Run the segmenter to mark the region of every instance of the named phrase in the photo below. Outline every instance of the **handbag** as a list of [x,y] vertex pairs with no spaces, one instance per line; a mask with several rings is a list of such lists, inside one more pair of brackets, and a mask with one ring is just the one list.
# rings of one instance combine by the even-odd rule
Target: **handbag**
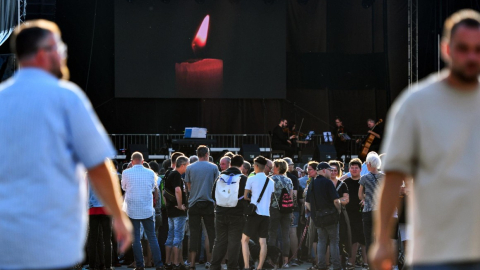
[[245,215],[256,215],[257,205],[261,200],[268,184],[269,179],[267,176],[265,183],[258,199],[256,203],[251,203],[246,206],[244,212]]
[[[337,224],[339,220],[339,215],[338,210],[334,207],[332,208],[331,208],[316,210],[315,213],[314,223],[316,227],[320,227],[324,228],[333,225]],[[317,203],[315,194],[314,189],[314,181],[312,181],[312,193],[314,198],[315,206],[316,207],[317,207]]]

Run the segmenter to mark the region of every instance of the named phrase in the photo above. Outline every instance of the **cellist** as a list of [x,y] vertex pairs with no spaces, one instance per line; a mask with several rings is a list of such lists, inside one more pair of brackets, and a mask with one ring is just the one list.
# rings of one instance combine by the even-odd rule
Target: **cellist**
[[[378,153],[380,148],[383,132],[382,128],[378,126],[375,126],[376,122],[372,119],[368,119],[367,122],[368,130],[367,135],[373,134],[375,137],[369,149],[369,152],[374,151]],[[364,145],[366,140],[369,137],[367,136],[363,139],[362,143],[362,147]],[[360,142],[360,139],[358,139],[357,142]]]

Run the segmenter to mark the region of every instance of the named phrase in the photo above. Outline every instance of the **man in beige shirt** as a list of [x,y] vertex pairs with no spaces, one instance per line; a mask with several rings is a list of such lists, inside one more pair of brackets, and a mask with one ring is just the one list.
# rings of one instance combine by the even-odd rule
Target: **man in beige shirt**
[[422,82],[417,86],[403,93],[390,110],[386,135],[382,150],[386,153],[383,170],[386,174],[381,191],[375,226],[376,242],[370,253],[370,265],[375,269],[391,269],[393,258],[393,247],[390,237],[393,231],[393,216],[398,199],[399,190],[405,178],[413,177],[413,191],[409,199],[408,217],[412,227],[412,240],[408,249],[408,260],[415,270],[438,269],[480,269],[480,167],[478,163],[480,156],[480,90],[478,78],[480,71],[480,14],[472,10],[463,10],[454,14],[446,21],[442,44],[442,57],[449,66],[440,77],[432,77]]

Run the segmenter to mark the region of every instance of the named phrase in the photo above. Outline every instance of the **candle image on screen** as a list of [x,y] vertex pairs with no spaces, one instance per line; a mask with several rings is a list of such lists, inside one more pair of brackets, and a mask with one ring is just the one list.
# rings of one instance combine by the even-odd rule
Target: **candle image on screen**
[[[205,58],[200,59],[194,59],[175,64],[176,88],[180,95],[184,96],[195,91],[206,95],[207,96],[214,96],[221,93],[223,86],[223,60],[219,59]],[[192,42],[192,49],[195,54],[203,49],[207,42],[209,26],[210,16],[206,15],[197,32]]]

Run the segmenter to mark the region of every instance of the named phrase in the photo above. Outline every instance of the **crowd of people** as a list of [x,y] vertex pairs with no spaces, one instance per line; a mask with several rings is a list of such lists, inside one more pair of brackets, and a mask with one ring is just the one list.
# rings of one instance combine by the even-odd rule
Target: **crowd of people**
[[[337,161],[321,162],[312,161],[298,169],[289,158],[270,160],[260,155],[249,164],[240,156],[229,153],[220,160],[218,166],[210,161],[210,150],[204,146],[198,147],[196,158],[176,152],[160,166],[157,162],[146,163],[141,153],[133,153],[129,164],[115,169],[107,158],[114,155],[115,151],[86,96],[79,87],[67,81],[66,48],[57,25],[44,20],[30,21],[16,28],[12,37],[12,50],[16,55],[20,68],[14,77],[0,84],[0,145],[7,159],[0,164],[0,243],[0,269],[69,269],[84,258],[85,239],[90,269],[108,269],[131,258],[131,266],[139,270],[152,265],[157,269],[195,269],[197,261],[204,261],[207,269],[263,269],[278,267],[286,268],[310,261],[313,269],[324,270],[331,264],[334,269],[352,269],[356,266],[385,270],[399,268],[394,243],[409,241],[407,260],[414,270],[480,270],[480,222],[477,214],[480,168],[476,163],[480,158],[478,134],[480,109],[480,14],[472,10],[461,10],[447,19],[441,44],[442,56],[448,66],[440,76],[427,79],[410,91],[406,91],[391,108],[382,149],[385,153],[383,171],[378,171],[383,160],[376,152],[369,152],[364,163],[357,159],[349,161],[347,174],[343,174],[343,164]],[[398,202],[409,196],[409,226]],[[87,212],[90,216],[87,230]]]
[[[152,267],[171,269],[194,270],[197,262],[204,264],[206,269],[265,269],[294,267],[306,263],[311,263],[311,269],[326,269],[331,265],[336,269],[368,268],[367,252],[372,241],[372,211],[376,210],[375,194],[384,176],[379,170],[382,157],[371,151],[363,164],[357,157],[348,163],[349,174],[344,174],[344,164],[336,160],[325,162],[311,161],[302,168],[296,167],[291,158],[271,160],[262,156],[256,157],[251,164],[241,156],[228,152],[216,164],[212,162],[209,147],[201,145],[196,151],[196,155],[187,157],[181,152],[174,153],[160,165],[155,161],[146,163],[141,153],[133,153],[130,162],[124,164],[118,172],[124,197],[123,208],[132,222],[134,230],[133,255],[119,254],[112,248],[110,219],[93,192],[90,188],[90,221],[87,251],[90,269],[109,269],[121,262],[137,269]],[[322,217],[325,211],[331,211],[335,217],[332,224],[321,224],[329,217]],[[407,240],[403,227],[402,240]],[[362,174],[362,167],[368,170]]]

